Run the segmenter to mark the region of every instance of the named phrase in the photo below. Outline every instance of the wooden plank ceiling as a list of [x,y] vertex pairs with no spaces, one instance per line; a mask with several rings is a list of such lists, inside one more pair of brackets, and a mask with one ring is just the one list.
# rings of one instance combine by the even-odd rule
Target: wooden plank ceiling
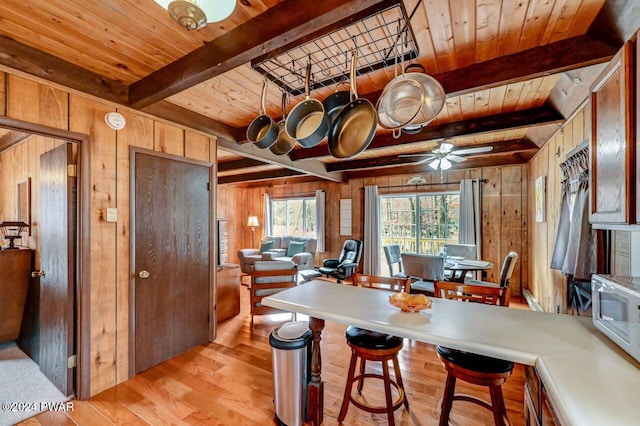
[[[397,157],[401,154],[424,153],[436,148],[444,137],[458,147],[493,146],[493,151],[454,165],[458,168],[525,162],[586,97],[592,80],[633,31],[638,12],[630,6],[633,0],[405,0],[402,4],[408,14],[415,10],[410,23],[419,51],[417,61],[443,85],[447,94],[446,105],[437,118],[417,135],[402,135],[398,140],[379,127],[371,146],[356,158],[344,161],[329,156],[325,141],[313,149],[298,146],[287,156],[277,156],[243,141],[247,125],[258,115],[262,76],[251,68],[251,61],[271,52],[277,53],[341,27],[368,14],[399,2],[387,0],[239,0],[231,17],[197,31],[186,31],[152,0],[3,0],[0,5],[0,65],[27,73],[218,136],[220,182],[240,184],[284,177],[309,175],[339,181],[354,177],[394,173],[401,164],[405,173],[426,170],[427,164],[413,165],[418,158]],[[391,66],[358,77],[358,92],[374,102],[394,75]],[[271,84],[267,98],[267,113],[280,120],[280,89]],[[312,98],[323,99],[336,89],[332,85],[313,91]],[[289,110],[304,98],[302,94],[289,100]],[[615,19],[632,8],[632,19]]]

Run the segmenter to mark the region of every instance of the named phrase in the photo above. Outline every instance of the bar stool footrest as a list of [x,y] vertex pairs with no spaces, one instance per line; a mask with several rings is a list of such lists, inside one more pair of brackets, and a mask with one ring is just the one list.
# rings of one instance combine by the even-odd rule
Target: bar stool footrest
[[[388,408],[386,406],[373,406],[367,405],[359,401],[355,400],[350,392],[349,400],[357,407],[368,412],[379,414],[388,412]],[[391,380],[390,385],[394,387],[398,392],[398,397],[396,401],[394,401],[392,407],[394,412],[404,404],[405,399],[404,396],[404,392],[395,380]],[[379,379],[384,381],[384,376],[379,374],[368,373],[366,374],[357,376],[353,379],[352,388],[353,390],[353,385],[362,381],[366,378],[372,378]]]

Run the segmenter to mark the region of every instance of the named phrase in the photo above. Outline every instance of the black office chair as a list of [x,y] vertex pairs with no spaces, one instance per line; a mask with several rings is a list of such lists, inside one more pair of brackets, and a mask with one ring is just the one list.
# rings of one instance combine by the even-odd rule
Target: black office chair
[[342,251],[337,259],[325,259],[323,262],[323,266],[319,268],[319,272],[328,277],[333,277],[337,279],[338,283],[347,278],[350,278],[359,264],[362,253],[362,241],[356,240],[346,240],[343,247]]

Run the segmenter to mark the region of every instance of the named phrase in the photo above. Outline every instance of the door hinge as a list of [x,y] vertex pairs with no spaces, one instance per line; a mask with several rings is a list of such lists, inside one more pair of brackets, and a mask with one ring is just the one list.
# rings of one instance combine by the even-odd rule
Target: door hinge
[[67,361],[68,367],[69,368],[75,368],[77,365],[77,355],[74,354],[74,355],[68,357],[68,363]]
[[210,182],[207,182],[207,191],[210,191],[211,189],[211,187]]
[[77,175],[77,170],[76,165],[73,164],[69,164],[68,167],[68,172],[67,172],[69,177],[76,177]]

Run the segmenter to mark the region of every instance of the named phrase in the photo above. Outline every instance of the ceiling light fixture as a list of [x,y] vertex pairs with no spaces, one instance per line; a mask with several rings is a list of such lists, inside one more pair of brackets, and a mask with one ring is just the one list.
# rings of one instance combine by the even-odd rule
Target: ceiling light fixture
[[205,27],[209,23],[220,21],[226,19],[234,10],[237,0],[153,0],[167,10],[172,18],[188,30],[197,30]]

